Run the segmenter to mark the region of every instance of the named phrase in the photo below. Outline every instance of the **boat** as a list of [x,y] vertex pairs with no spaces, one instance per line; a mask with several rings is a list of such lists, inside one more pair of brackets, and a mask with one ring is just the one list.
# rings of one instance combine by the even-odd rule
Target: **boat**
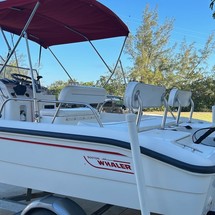
[[[73,197],[140,210],[142,214],[173,215],[199,215],[214,214],[215,208],[215,169],[214,116],[212,122],[200,121],[192,118],[195,103],[192,99],[192,92],[174,88],[167,97],[165,86],[156,86],[133,81],[127,84],[124,96],[124,104],[127,110],[122,113],[107,112],[101,111],[107,97],[107,92],[103,87],[83,86],[76,84],[70,84],[62,89],[57,99],[41,86],[41,77],[32,66],[28,41],[32,41],[48,51],[50,46],[92,41],[118,37],[128,37],[129,31],[127,27],[118,16],[109,9],[97,1],[93,0],[6,0],[0,2],[0,29],[7,44],[5,31],[19,36],[17,41],[11,49],[1,65],[0,94],[0,182],[12,185],[34,189],[69,197]],[[26,42],[29,60],[29,68],[10,65],[10,60],[22,40]],[[144,109],[164,107],[163,115],[147,115]],[[181,118],[181,112],[184,107],[190,108],[190,118]]]

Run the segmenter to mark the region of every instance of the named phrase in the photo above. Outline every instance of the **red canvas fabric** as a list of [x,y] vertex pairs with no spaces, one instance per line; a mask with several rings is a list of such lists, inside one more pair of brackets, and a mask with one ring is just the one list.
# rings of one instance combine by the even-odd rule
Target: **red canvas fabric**
[[[126,25],[109,9],[100,3],[94,0],[39,0],[40,5],[31,23],[27,30],[28,36],[29,39],[38,43],[46,48],[52,45],[80,42],[88,40],[94,40],[122,36],[127,36],[129,31]],[[24,26],[37,2],[36,0],[9,0],[0,2],[0,27],[4,30],[20,35]]]

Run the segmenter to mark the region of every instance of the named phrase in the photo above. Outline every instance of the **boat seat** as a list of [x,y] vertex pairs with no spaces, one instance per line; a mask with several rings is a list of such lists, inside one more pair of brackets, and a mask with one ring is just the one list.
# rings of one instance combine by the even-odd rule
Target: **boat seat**
[[178,108],[178,111],[176,119],[176,123],[177,125],[179,124],[180,116],[182,109],[183,108],[191,106],[190,113],[189,122],[191,122],[192,116],[194,109],[194,104],[191,97],[192,97],[192,92],[190,91],[180,90],[176,88],[173,88],[170,92],[168,101],[168,105],[169,107]]
[[[57,109],[52,109],[42,110],[41,109],[40,114],[44,120],[48,119],[48,118],[52,117],[51,123],[56,122],[77,123],[78,120],[91,120],[96,119],[96,120],[101,127],[103,125],[102,124],[99,118],[97,110],[90,105],[95,104],[104,103],[106,96],[106,90],[103,88],[88,86],[70,85],[65,87],[61,90],[58,100],[59,104],[59,105]],[[75,105],[80,106],[87,106],[84,108],[62,108],[63,103],[64,104],[68,104],[71,106]]]
[[[138,82],[131,82],[127,85],[124,97],[124,104],[129,110],[133,112],[138,109],[137,122],[136,122],[138,126],[139,127],[143,110],[143,109],[150,108],[157,108],[163,106],[165,107],[164,114],[162,119],[161,128],[164,128],[167,114],[168,107],[167,102],[165,98],[166,88],[163,86],[159,86],[146,84]],[[140,127],[139,130],[141,130]]]
[[88,86],[70,85],[65,87],[61,90],[61,91],[59,95],[59,101],[66,101],[79,104],[79,103],[90,104],[95,104],[102,103],[105,101],[106,97],[107,94],[105,89],[103,88]]

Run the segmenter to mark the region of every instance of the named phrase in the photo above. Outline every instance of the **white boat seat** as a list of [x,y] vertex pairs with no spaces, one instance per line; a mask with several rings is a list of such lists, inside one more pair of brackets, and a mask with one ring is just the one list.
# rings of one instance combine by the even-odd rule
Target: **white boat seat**
[[142,108],[147,108],[158,107],[162,106],[164,101],[163,100],[165,95],[166,89],[164,86],[159,86],[146,84],[138,82],[129,82],[126,88],[124,99],[124,105],[129,108],[135,109],[139,108],[138,96],[140,97],[141,101]]
[[[45,116],[53,116],[53,118],[52,123],[53,123],[61,117],[68,118],[67,122],[68,121],[73,121],[72,119],[78,120],[91,119],[95,118],[100,126],[102,127],[102,124],[97,111],[90,105],[93,104],[97,104],[102,103],[105,101],[106,95],[106,90],[103,88],[88,86],[70,85],[65,87],[60,91],[59,98],[58,97],[59,104],[58,108],[53,110],[42,110],[40,114],[44,117]],[[75,108],[61,109],[62,104],[72,104],[81,105],[85,105],[89,108],[84,108],[82,110],[79,108],[75,109]],[[76,116],[72,116],[74,114],[78,116],[76,118]],[[88,109],[87,114],[85,113],[87,109]],[[83,117],[79,116],[81,113]],[[94,117],[91,116],[93,115]]]
[[186,107],[190,106],[191,102],[192,91],[191,93],[191,91],[187,91],[176,89],[178,88],[173,88],[170,92],[168,101],[168,105],[172,107],[177,107],[181,106],[182,107]]
[[161,128],[164,128],[167,114],[167,103],[165,98],[166,88],[163,86],[159,86],[146,84],[138,82],[131,82],[127,85],[124,97],[124,105],[131,110],[138,109],[137,125],[139,126],[143,109],[148,108],[155,108],[160,107],[164,105],[165,108],[163,117],[161,125]]
[[61,90],[61,91],[59,95],[59,101],[67,101],[79,104],[80,103],[93,104],[98,103],[102,103],[105,101],[106,97],[107,94],[105,89],[103,88],[88,86],[70,85],[65,87]]
[[174,108],[174,107],[178,108],[178,111],[176,121],[177,126],[179,123],[179,122],[181,111],[183,107],[187,107],[191,106],[190,113],[189,122],[191,121],[193,112],[194,110],[194,104],[191,97],[192,97],[192,92],[190,91],[180,90],[176,88],[173,88],[170,92],[169,96],[168,103],[169,106]]

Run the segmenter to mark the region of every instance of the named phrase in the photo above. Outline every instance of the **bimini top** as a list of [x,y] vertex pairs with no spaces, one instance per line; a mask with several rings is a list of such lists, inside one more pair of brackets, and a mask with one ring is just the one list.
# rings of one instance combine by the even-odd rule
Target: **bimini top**
[[95,40],[128,35],[128,28],[111,10],[95,0],[0,0],[0,27],[4,30],[15,34],[20,35],[25,25],[29,18],[31,13],[35,7],[39,2],[39,6],[29,26],[26,31],[29,39],[36,42],[45,48],[54,45],[79,42],[90,40]]

